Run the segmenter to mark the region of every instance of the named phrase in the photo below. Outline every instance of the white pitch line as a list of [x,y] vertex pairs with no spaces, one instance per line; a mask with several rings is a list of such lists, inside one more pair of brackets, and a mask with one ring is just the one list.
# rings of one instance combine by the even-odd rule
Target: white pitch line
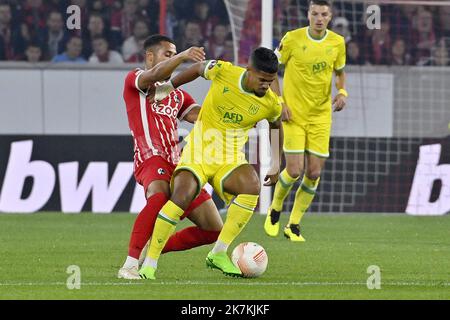
[[[223,286],[366,286],[366,282],[212,282],[190,281],[160,282],[142,281],[139,280],[131,282],[87,282],[79,284],[82,286],[120,286],[159,285],[167,286],[168,285],[193,285],[197,286],[200,285]],[[380,286],[415,286],[438,287],[446,287],[450,286],[450,282],[435,283],[431,282],[382,282]],[[66,286],[66,283],[62,282],[37,282],[35,283],[31,282],[25,283],[0,283],[0,286],[18,287],[23,286]]]

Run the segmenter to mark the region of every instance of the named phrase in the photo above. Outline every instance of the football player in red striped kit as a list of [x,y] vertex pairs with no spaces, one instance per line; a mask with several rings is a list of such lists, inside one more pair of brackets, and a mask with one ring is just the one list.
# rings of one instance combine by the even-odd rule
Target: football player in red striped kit
[[[126,78],[123,94],[127,111],[129,125],[134,142],[134,174],[136,181],[144,187],[147,203],[137,217],[132,230],[127,259],[118,273],[118,278],[131,279],[139,279],[138,268],[139,257],[152,233],[156,218],[160,210],[170,197],[170,180],[180,156],[180,151],[178,145],[177,119],[187,121],[192,123],[196,121],[200,107],[188,93],[180,89],[173,90],[164,100],[157,102],[153,99],[158,86],[168,80],[175,69],[183,62],[199,62],[205,59],[204,48],[192,47],[178,54],[173,40],[163,35],[152,35],[144,42],[145,58],[145,70],[139,69],[129,72]],[[215,242],[223,224],[222,220],[210,195],[203,189],[200,194],[192,203],[183,215],[196,224],[173,234],[162,252],[186,250],[195,247]]]

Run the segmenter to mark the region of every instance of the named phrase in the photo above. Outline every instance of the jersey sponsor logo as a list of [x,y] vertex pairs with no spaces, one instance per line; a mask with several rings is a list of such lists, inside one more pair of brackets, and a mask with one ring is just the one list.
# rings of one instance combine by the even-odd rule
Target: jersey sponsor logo
[[222,107],[223,106],[218,106],[218,109],[221,111],[222,115],[220,120],[218,120],[224,122],[222,123],[227,123],[240,124],[243,119],[243,117],[241,114],[233,112],[231,111],[235,108],[234,107],[230,108]]
[[224,94],[230,91],[231,90],[227,87],[224,87],[223,91],[223,95]]
[[257,105],[252,104],[249,108],[248,112],[250,113],[248,114],[255,115],[258,113],[260,107]]
[[173,108],[169,105],[153,103],[152,106],[152,111],[156,113],[157,114],[169,117],[170,118],[176,119],[178,112],[179,111],[175,108]]
[[302,49],[303,49],[303,52],[305,52],[307,48],[307,46],[305,44]]
[[313,64],[313,66],[312,70],[313,74],[316,74],[321,72],[325,70],[326,70],[327,64],[325,61],[320,62],[315,64]]
[[229,112],[225,112],[224,116],[223,117],[223,121],[224,123],[228,123],[241,124],[239,123],[243,120],[243,116],[241,114]]

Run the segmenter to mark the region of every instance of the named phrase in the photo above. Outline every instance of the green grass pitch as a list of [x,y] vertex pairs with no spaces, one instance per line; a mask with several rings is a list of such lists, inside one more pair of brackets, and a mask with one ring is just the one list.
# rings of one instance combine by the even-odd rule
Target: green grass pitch
[[[117,279],[116,274],[126,255],[129,235],[135,216],[130,214],[95,215],[88,213],[70,215],[59,213],[41,213],[30,215],[18,215],[0,214],[0,299],[228,299],[232,300],[251,299],[273,299],[277,300],[302,299],[450,299],[450,216],[436,217],[412,217],[404,215],[365,214],[343,215],[307,215],[303,221],[305,243],[290,243],[281,234],[276,238],[268,238],[263,231],[264,216],[256,214],[232,247],[243,241],[254,241],[264,246],[269,256],[268,269],[262,277],[255,279],[238,279],[225,277],[218,270],[210,270],[205,267],[205,256],[212,246],[206,246],[183,252],[169,253],[161,257],[156,281],[129,281]],[[367,285],[367,268],[375,264],[381,268],[381,289],[368,290]],[[78,265],[81,271],[81,288],[70,290],[66,287],[67,278],[71,275],[66,272],[69,265]],[[282,223],[287,222],[287,215],[282,215]],[[179,227],[185,226],[188,222],[182,222]]]

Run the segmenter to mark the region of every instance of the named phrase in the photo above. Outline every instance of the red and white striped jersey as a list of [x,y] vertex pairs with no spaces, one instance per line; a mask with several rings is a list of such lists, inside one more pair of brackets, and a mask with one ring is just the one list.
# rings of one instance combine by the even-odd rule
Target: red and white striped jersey
[[135,170],[146,160],[157,155],[162,157],[170,163],[177,164],[180,156],[178,133],[177,118],[181,120],[195,107],[198,106],[192,97],[186,92],[180,89],[173,90],[168,97],[158,103],[153,102],[148,95],[149,91],[154,91],[155,84],[145,92],[138,88],[138,81],[139,77],[145,70],[137,69],[128,73],[125,82],[123,95],[125,102],[127,111],[129,127],[134,140],[134,160]]

